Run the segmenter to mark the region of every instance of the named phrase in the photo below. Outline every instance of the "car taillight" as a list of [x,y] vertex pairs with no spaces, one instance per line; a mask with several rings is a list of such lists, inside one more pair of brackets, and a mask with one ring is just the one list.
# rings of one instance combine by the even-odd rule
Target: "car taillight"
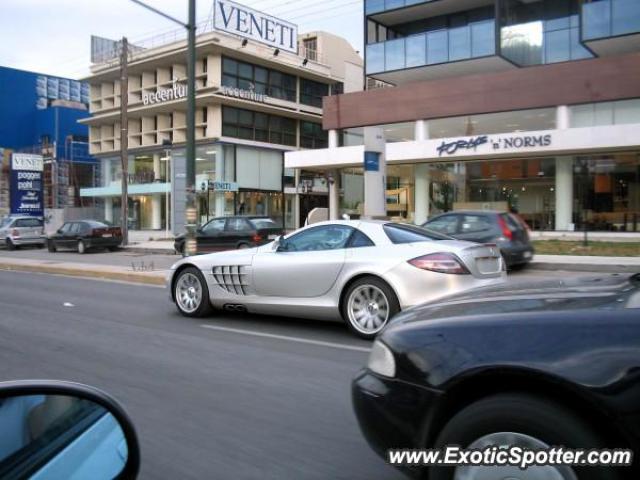
[[18,229],[13,229],[11,235],[14,237],[19,237],[20,235],[20,233]]
[[502,231],[502,234],[506,239],[511,240],[513,239],[513,233],[509,228],[506,222],[502,216],[498,216],[498,219],[499,225]]
[[255,234],[252,238],[253,241],[257,243],[262,241],[263,239],[263,237],[257,234]]
[[455,274],[471,274],[459,258],[453,254],[449,253],[434,253],[409,260],[408,262],[415,267],[420,269],[432,271],[440,273]]

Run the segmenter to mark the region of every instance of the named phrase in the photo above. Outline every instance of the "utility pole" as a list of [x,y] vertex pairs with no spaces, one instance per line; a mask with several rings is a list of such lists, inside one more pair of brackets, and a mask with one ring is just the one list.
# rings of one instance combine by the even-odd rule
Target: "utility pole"
[[128,41],[126,37],[123,37],[121,43],[120,74],[121,72],[120,85],[121,95],[120,117],[121,131],[120,135],[121,147],[121,164],[122,168],[121,189],[121,226],[123,239],[122,244],[126,246],[128,243],[128,120],[127,116],[128,104]]
[[133,2],[187,29],[188,33],[187,62],[187,125],[186,148],[186,206],[185,210],[186,222],[186,231],[185,254],[189,255],[195,253],[195,233],[197,226],[197,221],[195,179],[195,104],[196,90],[195,86],[196,38],[196,0],[188,0],[188,20],[187,24],[145,3],[141,0],[130,0]]

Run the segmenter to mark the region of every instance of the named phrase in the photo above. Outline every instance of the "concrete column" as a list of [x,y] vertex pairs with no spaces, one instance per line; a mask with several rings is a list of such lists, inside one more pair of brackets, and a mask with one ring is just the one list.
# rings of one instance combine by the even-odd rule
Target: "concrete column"
[[328,147],[331,148],[338,148],[339,146],[339,138],[338,131],[334,129],[328,131]]
[[383,128],[379,127],[364,127],[364,134],[365,155],[364,162],[364,218],[385,218],[387,214],[386,209],[386,162],[385,153],[386,147],[385,134]]
[[565,130],[570,128],[570,111],[567,105],[559,105],[556,110],[556,129],[561,130]]
[[162,198],[161,194],[155,194],[151,196],[152,205],[152,209],[151,230],[160,230],[162,227],[161,216],[162,202]]
[[294,185],[296,186],[296,193],[294,197],[293,205],[294,227],[296,229],[300,228],[300,194],[299,190],[300,182],[300,175],[301,169],[295,169],[294,177],[295,181]]
[[153,157],[153,162],[154,180],[159,180],[162,176],[163,171],[162,173],[161,160],[160,162],[161,155],[159,154],[154,154]]
[[339,219],[339,170],[333,170],[328,173],[333,178],[333,182],[328,182],[329,194],[329,220],[335,220]]
[[423,141],[429,139],[429,133],[428,122],[424,120],[417,120],[415,123],[415,131],[414,135],[415,141]]
[[102,159],[101,162],[101,175],[103,180],[102,185],[103,186],[109,186],[112,180],[111,175],[111,161],[113,160],[107,159]]
[[[225,168],[224,149],[219,144],[216,149],[215,164],[215,180],[220,181],[225,181]],[[225,203],[224,192],[214,192],[215,216],[219,217],[224,215]]]
[[430,212],[429,197],[430,199],[430,174],[429,165],[425,163],[420,163],[415,165],[415,177],[414,181],[415,195],[415,204],[414,223],[420,225],[428,219]]
[[569,230],[572,223],[573,211],[573,157],[556,157],[555,202],[555,231],[564,231]]
[[113,198],[111,197],[105,197],[104,200],[104,210],[105,208],[104,214],[105,220],[112,223],[113,221]]

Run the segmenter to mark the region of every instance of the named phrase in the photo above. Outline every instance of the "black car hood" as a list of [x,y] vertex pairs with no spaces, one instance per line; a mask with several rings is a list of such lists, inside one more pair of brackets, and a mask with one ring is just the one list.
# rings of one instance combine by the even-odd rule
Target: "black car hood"
[[452,317],[500,314],[514,312],[525,312],[588,309],[604,309],[631,307],[640,307],[640,275],[613,274],[602,276],[594,276],[552,280],[516,282],[475,289],[464,293],[453,295],[409,309],[394,318],[392,324]]

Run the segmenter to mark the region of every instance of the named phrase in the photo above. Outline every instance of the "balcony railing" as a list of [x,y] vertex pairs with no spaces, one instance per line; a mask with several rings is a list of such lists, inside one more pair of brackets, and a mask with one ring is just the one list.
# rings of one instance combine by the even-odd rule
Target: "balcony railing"
[[494,20],[487,20],[455,28],[439,30],[368,45],[366,47],[367,74],[372,74],[445,63],[494,55],[496,30]]
[[582,35],[584,41],[594,40],[636,33],[640,33],[640,1],[636,0],[601,0],[583,4],[582,9]]
[[365,14],[368,15],[396,9],[417,4],[430,2],[434,0],[365,0]]

